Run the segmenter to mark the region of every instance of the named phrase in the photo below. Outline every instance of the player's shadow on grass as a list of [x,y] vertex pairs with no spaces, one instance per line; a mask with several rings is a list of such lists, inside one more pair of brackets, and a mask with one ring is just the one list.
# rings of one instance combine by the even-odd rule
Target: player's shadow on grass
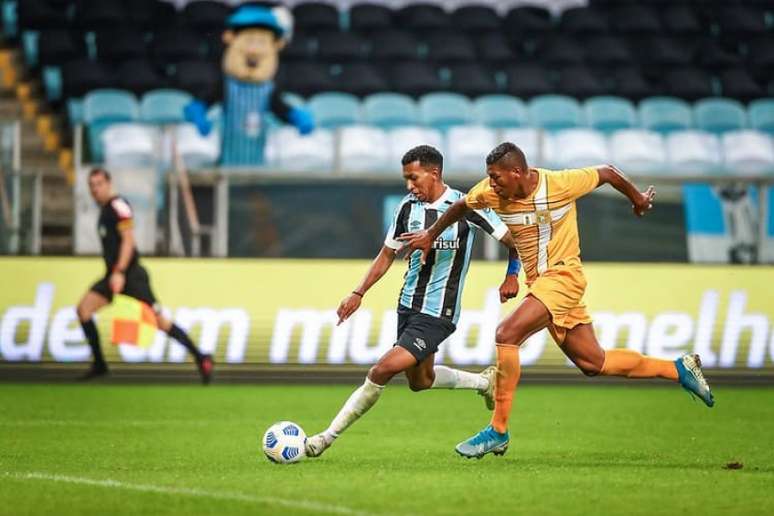
[[[541,457],[527,458],[512,457],[510,462],[516,462],[524,467],[567,469],[569,467],[623,469],[621,468],[683,470],[712,471],[723,470],[730,461],[696,462],[674,461],[659,459],[625,458],[614,459],[609,457],[601,457],[597,459],[583,458],[578,460],[570,457]],[[741,471],[748,473],[774,473],[774,466],[768,465],[746,465]]]

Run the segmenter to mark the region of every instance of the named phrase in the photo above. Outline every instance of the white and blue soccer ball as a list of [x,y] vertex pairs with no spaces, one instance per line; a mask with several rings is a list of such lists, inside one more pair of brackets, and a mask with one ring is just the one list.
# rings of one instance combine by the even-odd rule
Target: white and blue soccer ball
[[274,463],[286,464],[295,463],[305,457],[305,447],[306,435],[304,431],[298,424],[288,421],[282,421],[274,424],[265,431],[262,441],[263,450],[267,458]]

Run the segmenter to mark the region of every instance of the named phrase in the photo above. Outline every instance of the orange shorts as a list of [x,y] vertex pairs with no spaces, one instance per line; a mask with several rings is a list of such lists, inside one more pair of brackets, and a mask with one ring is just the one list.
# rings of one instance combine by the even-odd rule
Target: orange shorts
[[567,332],[579,324],[587,324],[592,322],[582,298],[587,284],[583,270],[579,263],[570,265],[559,265],[552,267],[535,279],[529,287],[528,293],[543,303],[549,312],[551,317],[548,329],[557,344],[562,344]]

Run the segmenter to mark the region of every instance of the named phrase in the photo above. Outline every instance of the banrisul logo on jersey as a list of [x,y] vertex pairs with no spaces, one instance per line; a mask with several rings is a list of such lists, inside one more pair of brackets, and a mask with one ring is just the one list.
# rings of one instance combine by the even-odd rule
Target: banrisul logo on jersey
[[450,240],[441,238],[440,237],[434,241],[432,247],[435,250],[458,250],[460,247],[460,243],[459,239],[454,239]]
[[[296,365],[370,365],[395,344],[397,321],[395,299],[405,270],[399,262],[366,295],[359,311],[339,326],[335,309],[368,268],[368,261],[306,261],[278,260],[245,261],[150,259],[145,264],[166,316],[188,331],[196,343],[222,363],[269,364],[278,368]],[[685,265],[641,265],[593,264],[585,266],[588,283],[585,301],[592,316],[598,341],[605,348],[628,348],[664,358],[674,358],[686,352],[699,352],[705,367],[751,371],[774,370],[774,299],[768,290],[773,267],[705,267]],[[46,259],[0,258],[0,273],[6,288],[0,289],[0,362],[87,361],[91,356],[73,308],[86,289],[101,275],[103,266],[99,259]],[[501,305],[497,289],[504,274],[504,263],[472,262],[456,332],[439,348],[437,362],[475,367],[491,364],[494,359],[494,339],[498,322],[518,305],[518,299]],[[111,310],[100,311],[97,321],[108,360],[115,362],[177,363],[188,359],[185,350],[160,331],[149,348],[109,345]],[[536,372],[564,370],[576,374],[546,331],[533,335],[521,348],[521,363]],[[520,298],[528,291],[522,282]]]

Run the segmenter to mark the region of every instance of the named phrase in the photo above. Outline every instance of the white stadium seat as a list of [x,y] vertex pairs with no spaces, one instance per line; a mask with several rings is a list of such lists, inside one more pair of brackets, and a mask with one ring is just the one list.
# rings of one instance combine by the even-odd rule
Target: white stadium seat
[[656,132],[642,129],[625,129],[614,132],[610,137],[609,144],[611,155],[611,162],[625,172],[642,173],[661,173],[667,171],[667,157],[666,148],[663,136]]
[[718,137],[708,132],[695,130],[684,130],[674,132],[668,135],[666,142],[669,163],[674,174],[693,173],[714,173],[721,167],[720,146]]
[[485,172],[486,168],[485,160],[487,155],[497,143],[496,132],[492,129],[477,125],[452,126],[448,131],[446,137],[446,162],[444,169],[451,172],[465,173],[479,177]]
[[391,166],[397,173],[401,170],[401,160],[404,154],[413,147],[420,145],[429,145],[435,147],[443,154],[444,152],[442,135],[438,130],[426,127],[418,127],[407,126],[393,129],[388,132],[389,150],[389,159]]
[[105,158],[107,168],[143,168],[155,166],[157,155],[157,146],[159,139],[159,130],[153,127],[135,123],[119,123],[108,126],[101,135]]
[[202,136],[194,125],[189,123],[175,125],[174,134],[176,142],[176,148],[181,157],[186,168],[193,169],[205,168],[215,166],[218,161],[220,153],[220,135],[218,130],[214,129],[206,136]]
[[329,130],[323,129],[317,129],[307,136],[300,135],[296,127],[284,126],[270,133],[268,145],[273,148],[276,158],[277,166],[281,169],[287,171],[332,173],[334,166],[334,156],[335,150],[333,133]]
[[390,164],[389,144],[387,135],[382,129],[372,126],[356,125],[343,127],[339,131],[339,146],[340,168],[343,172],[385,172],[396,168],[394,164]]
[[560,168],[578,168],[595,165],[603,164],[609,161],[609,152],[605,136],[600,132],[592,129],[575,128],[558,131],[553,136],[553,143],[545,149],[551,154],[546,154],[546,161]]
[[546,163],[544,159],[546,145],[550,145],[549,138],[547,133],[535,128],[524,127],[522,128],[513,128],[503,130],[501,140],[511,142],[518,146],[525,154],[527,162],[530,166],[545,166]]
[[774,148],[771,137],[765,133],[752,130],[738,130],[724,133],[721,138],[725,168],[729,173],[736,174],[774,173]]

